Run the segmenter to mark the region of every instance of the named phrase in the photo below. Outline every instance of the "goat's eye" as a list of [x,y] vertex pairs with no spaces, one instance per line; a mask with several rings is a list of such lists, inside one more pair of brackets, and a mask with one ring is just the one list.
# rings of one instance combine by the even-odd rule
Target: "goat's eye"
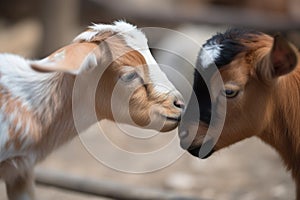
[[226,96],[228,98],[232,98],[236,97],[239,93],[239,90],[225,89],[223,92],[224,96]]
[[122,81],[126,82],[130,82],[136,79],[138,76],[137,72],[133,71],[134,72],[129,72],[124,74],[120,77]]

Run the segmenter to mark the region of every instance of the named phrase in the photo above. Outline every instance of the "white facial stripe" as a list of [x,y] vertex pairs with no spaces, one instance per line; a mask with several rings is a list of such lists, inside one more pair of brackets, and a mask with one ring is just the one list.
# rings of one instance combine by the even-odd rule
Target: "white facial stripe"
[[219,57],[221,52],[222,46],[217,44],[211,44],[202,48],[201,52],[199,56],[200,62],[203,68],[205,68],[205,69],[212,65],[215,66],[215,60]]
[[149,75],[150,79],[154,86],[154,90],[159,93],[169,93],[176,90],[172,83],[170,82],[164,72],[162,71],[153,57],[150,52],[150,50],[142,50],[144,51],[140,51],[140,52],[144,57],[148,66],[149,71]]
[[147,39],[143,32],[135,28],[130,31],[123,34],[122,35],[124,38],[127,45],[136,50],[140,52],[143,56],[148,66],[149,72],[149,76],[151,81],[154,86],[154,90],[159,93],[168,93],[172,92],[176,90],[172,83],[170,82],[165,74],[160,68],[156,61],[153,57],[150,51],[147,43],[148,43]]
[[160,68],[155,60],[151,54],[147,43],[147,39],[143,32],[139,30],[134,26],[130,24],[123,21],[116,21],[113,25],[101,24],[95,24],[88,28],[92,29],[83,33],[78,36],[74,39],[75,42],[80,41],[90,41],[97,35],[106,32],[110,31],[116,33],[124,38],[128,46],[140,52],[145,58],[146,62],[149,66],[149,75],[152,82],[156,91],[160,93],[169,93],[176,90],[172,83],[168,79],[164,72]]

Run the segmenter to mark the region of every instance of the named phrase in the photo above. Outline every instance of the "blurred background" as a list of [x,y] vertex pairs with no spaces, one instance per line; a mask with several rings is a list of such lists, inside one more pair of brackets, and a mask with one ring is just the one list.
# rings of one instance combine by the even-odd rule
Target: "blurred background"
[[[186,60],[165,51],[153,49],[153,53],[158,62],[173,67],[183,75],[188,82],[192,83],[192,71],[196,58],[200,45],[213,34],[233,26],[238,26],[254,28],[272,34],[280,32],[300,48],[300,0],[294,0],[140,0],[0,0],[0,52],[14,53],[30,58],[42,58],[62,46],[71,42],[74,37],[92,23],[111,23],[115,20],[123,19],[140,27],[162,27],[178,31],[186,36],[191,42],[166,34],[155,34],[147,35],[150,46],[163,45],[169,52],[174,51]],[[186,153],[170,165],[160,170],[154,172],[141,174],[133,174],[120,172],[105,166],[95,159],[85,148],[78,138],[56,151],[37,167],[43,171],[53,171],[86,178],[120,183],[134,188],[139,187],[163,190],[184,195],[192,195],[202,199],[242,200],[271,199],[281,200],[294,199],[294,185],[289,174],[285,170],[279,157],[271,148],[257,139],[252,138],[232,146],[215,154],[207,160],[199,160]],[[68,191],[48,186],[38,185],[37,195],[39,199],[103,199],[105,198]],[[101,125],[108,136],[119,146],[127,150],[133,145],[131,139],[125,136],[119,128],[111,122],[103,121]],[[98,132],[92,129],[83,134],[91,141],[96,142],[101,150],[101,141],[93,141]],[[172,137],[176,137],[176,130],[166,136],[160,136],[159,142],[168,142]],[[6,199],[4,183],[0,183],[0,199]],[[141,144],[151,150],[157,143],[157,139],[154,143]],[[169,77],[181,91],[181,83],[173,77]],[[187,99],[190,91],[182,91]],[[161,155],[161,159],[167,159],[169,155]],[[118,160],[118,155],[110,154]],[[111,153],[103,150],[104,154]]]

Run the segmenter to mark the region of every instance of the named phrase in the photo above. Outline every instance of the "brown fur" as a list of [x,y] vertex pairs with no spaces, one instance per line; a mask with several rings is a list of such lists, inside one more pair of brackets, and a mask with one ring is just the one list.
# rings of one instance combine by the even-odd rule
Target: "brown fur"
[[[182,109],[174,105],[174,101],[182,97],[178,94],[157,94],[153,89],[152,83],[149,82],[148,71],[148,66],[142,54],[135,50],[127,46],[122,37],[110,32],[106,32],[94,37],[91,42],[81,41],[66,46],[50,55],[46,60],[31,63],[31,67],[39,72],[45,73],[52,72],[51,81],[44,84],[49,84],[49,98],[41,105],[32,105],[33,110],[23,106],[20,99],[12,97],[8,88],[1,88],[0,97],[0,109],[5,103],[6,105],[4,112],[9,118],[9,114],[16,112],[17,117],[13,120],[9,121],[9,139],[5,145],[7,152],[12,145],[14,150],[22,152],[22,156],[10,157],[0,163],[0,177],[5,180],[9,199],[14,200],[25,194],[32,199],[34,198],[33,189],[33,165],[37,162],[43,159],[52,151],[73,138],[77,135],[77,131],[75,127],[73,108],[83,107],[75,104],[87,100],[93,105],[95,102],[95,109],[98,119],[93,119],[93,116],[87,116],[83,119],[89,122],[82,128],[87,128],[94,123],[102,119],[107,119],[119,122],[151,128],[155,128],[162,131],[169,131],[177,127],[179,120],[168,120],[166,116],[177,117],[181,115]],[[98,62],[96,68],[78,75],[82,64],[89,55],[95,53]],[[120,77],[124,74],[124,70],[127,66],[138,73],[139,78],[129,83],[120,82]],[[99,71],[106,69],[96,87],[96,91],[92,91],[95,95],[95,99],[91,98],[89,93],[92,88],[89,84],[92,78],[100,79],[94,75],[99,75]],[[78,77],[86,81],[80,87],[85,87],[79,95],[73,93],[74,86]],[[112,96],[116,86],[118,86],[120,90],[116,98],[117,102],[112,106]],[[147,126],[150,121],[165,122],[162,127]],[[129,100],[128,115],[125,111],[127,105],[126,100]],[[23,138],[21,137],[27,127],[29,127],[28,131]],[[115,106],[118,112],[113,114],[112,110]],[[21,122],[20,129],[16,130],[17,124]],[[25,145],[26,140],[30,140],[30,144]],[[82,101],[76,102],[76,97]],[[132,117],[133,122],[129,121]],[[60,56],[62,52],[64,56]]]

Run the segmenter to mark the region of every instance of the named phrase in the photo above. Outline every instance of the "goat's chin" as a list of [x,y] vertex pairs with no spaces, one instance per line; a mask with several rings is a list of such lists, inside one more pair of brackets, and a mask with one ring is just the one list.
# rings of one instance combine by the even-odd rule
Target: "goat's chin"
[[201,155],[200,152],[201,145],[200,147],[193,149],[186,150],[190,153],[190,154],[198,158],[203,159],[209,158],[215,151],[213,149],[210,151],[205,155],[206,154]]
[[168,132],[173,130],[178,127],[179,122],[169,121],[168,120],[163,124],[165,125],[161,128],[162,129],[157,131],[164,132]]
[[188,148],[187,151],[192,155],[199,158],[204,159],[205,159],[209,157],[215,152],[214,145],[214,141],[215,140],[211,139],[207,141],[201,145],[200,145],[196,147]]
[[162,114],[160,114],[160,117],[163,123],[162,125],[164,125],[157,131],[164,132],[168,132],[173,130],[177,128],[180,122],[181,118],[181,116],[180,115],[175,117],[166,116]]

